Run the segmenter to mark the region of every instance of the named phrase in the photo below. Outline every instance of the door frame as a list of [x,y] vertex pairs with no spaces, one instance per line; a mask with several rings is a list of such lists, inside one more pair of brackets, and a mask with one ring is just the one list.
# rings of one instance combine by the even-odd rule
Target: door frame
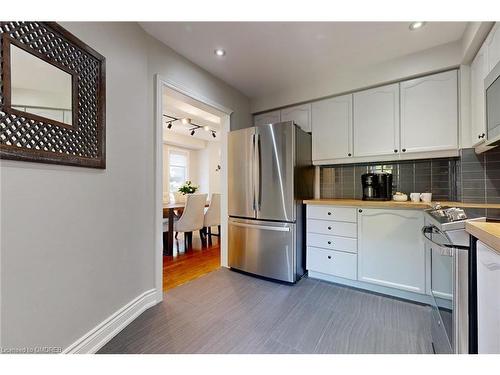
[[230,130],[230,116],[235,111],[207,97],[190,87],[185,86],[160,75],[156,73],[154,78],[155,90],[155,106],[154,111],[155,115],[154,158],[155,162],[154,201],[154,218],[155,228],[154,232],[155,270],[155,283],[157,298],[157,302],[163,301],[163,243],[162,239],[163,231],[163,128],[163,115],[162,111],[163,107],[163,86],[178,92],[215,109],[224,114],[221,118],[221,129],[220,133],[221,139],[221,231],[220,240],[221,262],[221,267],[228,267],[228,238],[227,234],[228,222],[228,209],[227,188],[228,184],[227,167],[227,135]]

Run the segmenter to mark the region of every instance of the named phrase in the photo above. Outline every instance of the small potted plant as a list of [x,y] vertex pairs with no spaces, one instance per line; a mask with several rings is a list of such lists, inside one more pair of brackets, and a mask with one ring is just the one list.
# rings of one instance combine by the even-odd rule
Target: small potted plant
[[176,203],[185,203],[187,198],[186,195],[195,193],[198,190],[199,186],[192,184],[192,182],[188,180],[182,185],[179,188],[175,195],[175,199]]

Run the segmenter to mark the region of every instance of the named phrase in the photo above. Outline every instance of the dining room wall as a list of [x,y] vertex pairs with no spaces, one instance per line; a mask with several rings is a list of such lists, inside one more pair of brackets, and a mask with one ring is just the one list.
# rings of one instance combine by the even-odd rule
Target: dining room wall
[[232,109],[231,126],[236,128],[251,121],[248,98],[148,35],[136,23],[86,22],[64,22],[63,26],[106,57],[106,131],[107,167],[103,170],[0,160],[1,275],[0,346],[4,348],[47,346],[66,349],[83,340],[115,314],[155,287],[155,259],[154,224],[155,207],[154,186],[155,124],[154,75],[158,73],[171,80],[199,92],[205,97]]

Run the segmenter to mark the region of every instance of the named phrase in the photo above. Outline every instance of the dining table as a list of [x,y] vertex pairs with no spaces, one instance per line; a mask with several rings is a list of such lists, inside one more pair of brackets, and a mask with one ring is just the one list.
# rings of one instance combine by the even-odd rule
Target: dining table
[[[186,203],[184,202],[163,202],[163,218],[169,218],[168,223],[167,244],[166,249],[163,249],[163,254],[169,256],[173,255],[174,232],[173,225],[174,227],[175,211],[177,211],[180,213],[184,210]],[[209,206],[209,202],[206,202],[205,208]]]

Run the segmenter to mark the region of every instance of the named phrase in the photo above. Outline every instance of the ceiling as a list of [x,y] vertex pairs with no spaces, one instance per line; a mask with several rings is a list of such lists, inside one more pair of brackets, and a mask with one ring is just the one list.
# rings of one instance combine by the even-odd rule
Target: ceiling
[[[429,22],[423,28],[413,31],[408,30],[410,22],[144,22],[140,24],[144,30],[190,60],[239,90],[250,98],[254,98],[274,93],[304,82],[316,81],[337,71],[345,71],[351,69],[363,69],[379,63],[461,39],[468,22]],[[227,56],[217,57],[214,53],[215,48],[224,48]]]
[[[206,126],[210,129],[216,131],[216,138],[213,137],[211,132],[203,129],[196,130],[195,134],[191,137],[207,141],[220,141],[221,118],[217,110],[175,91],[164,87],[163,94],[163,114],[177,118],[189,118],[194,125]],[[172,132],[187,136],[190,136],[190,130],[194,127],[188,124],[184,124],[180,121],[173,122],[170,129],[165,128],[170,118],[164,117],[163,121],[165,132]]]

